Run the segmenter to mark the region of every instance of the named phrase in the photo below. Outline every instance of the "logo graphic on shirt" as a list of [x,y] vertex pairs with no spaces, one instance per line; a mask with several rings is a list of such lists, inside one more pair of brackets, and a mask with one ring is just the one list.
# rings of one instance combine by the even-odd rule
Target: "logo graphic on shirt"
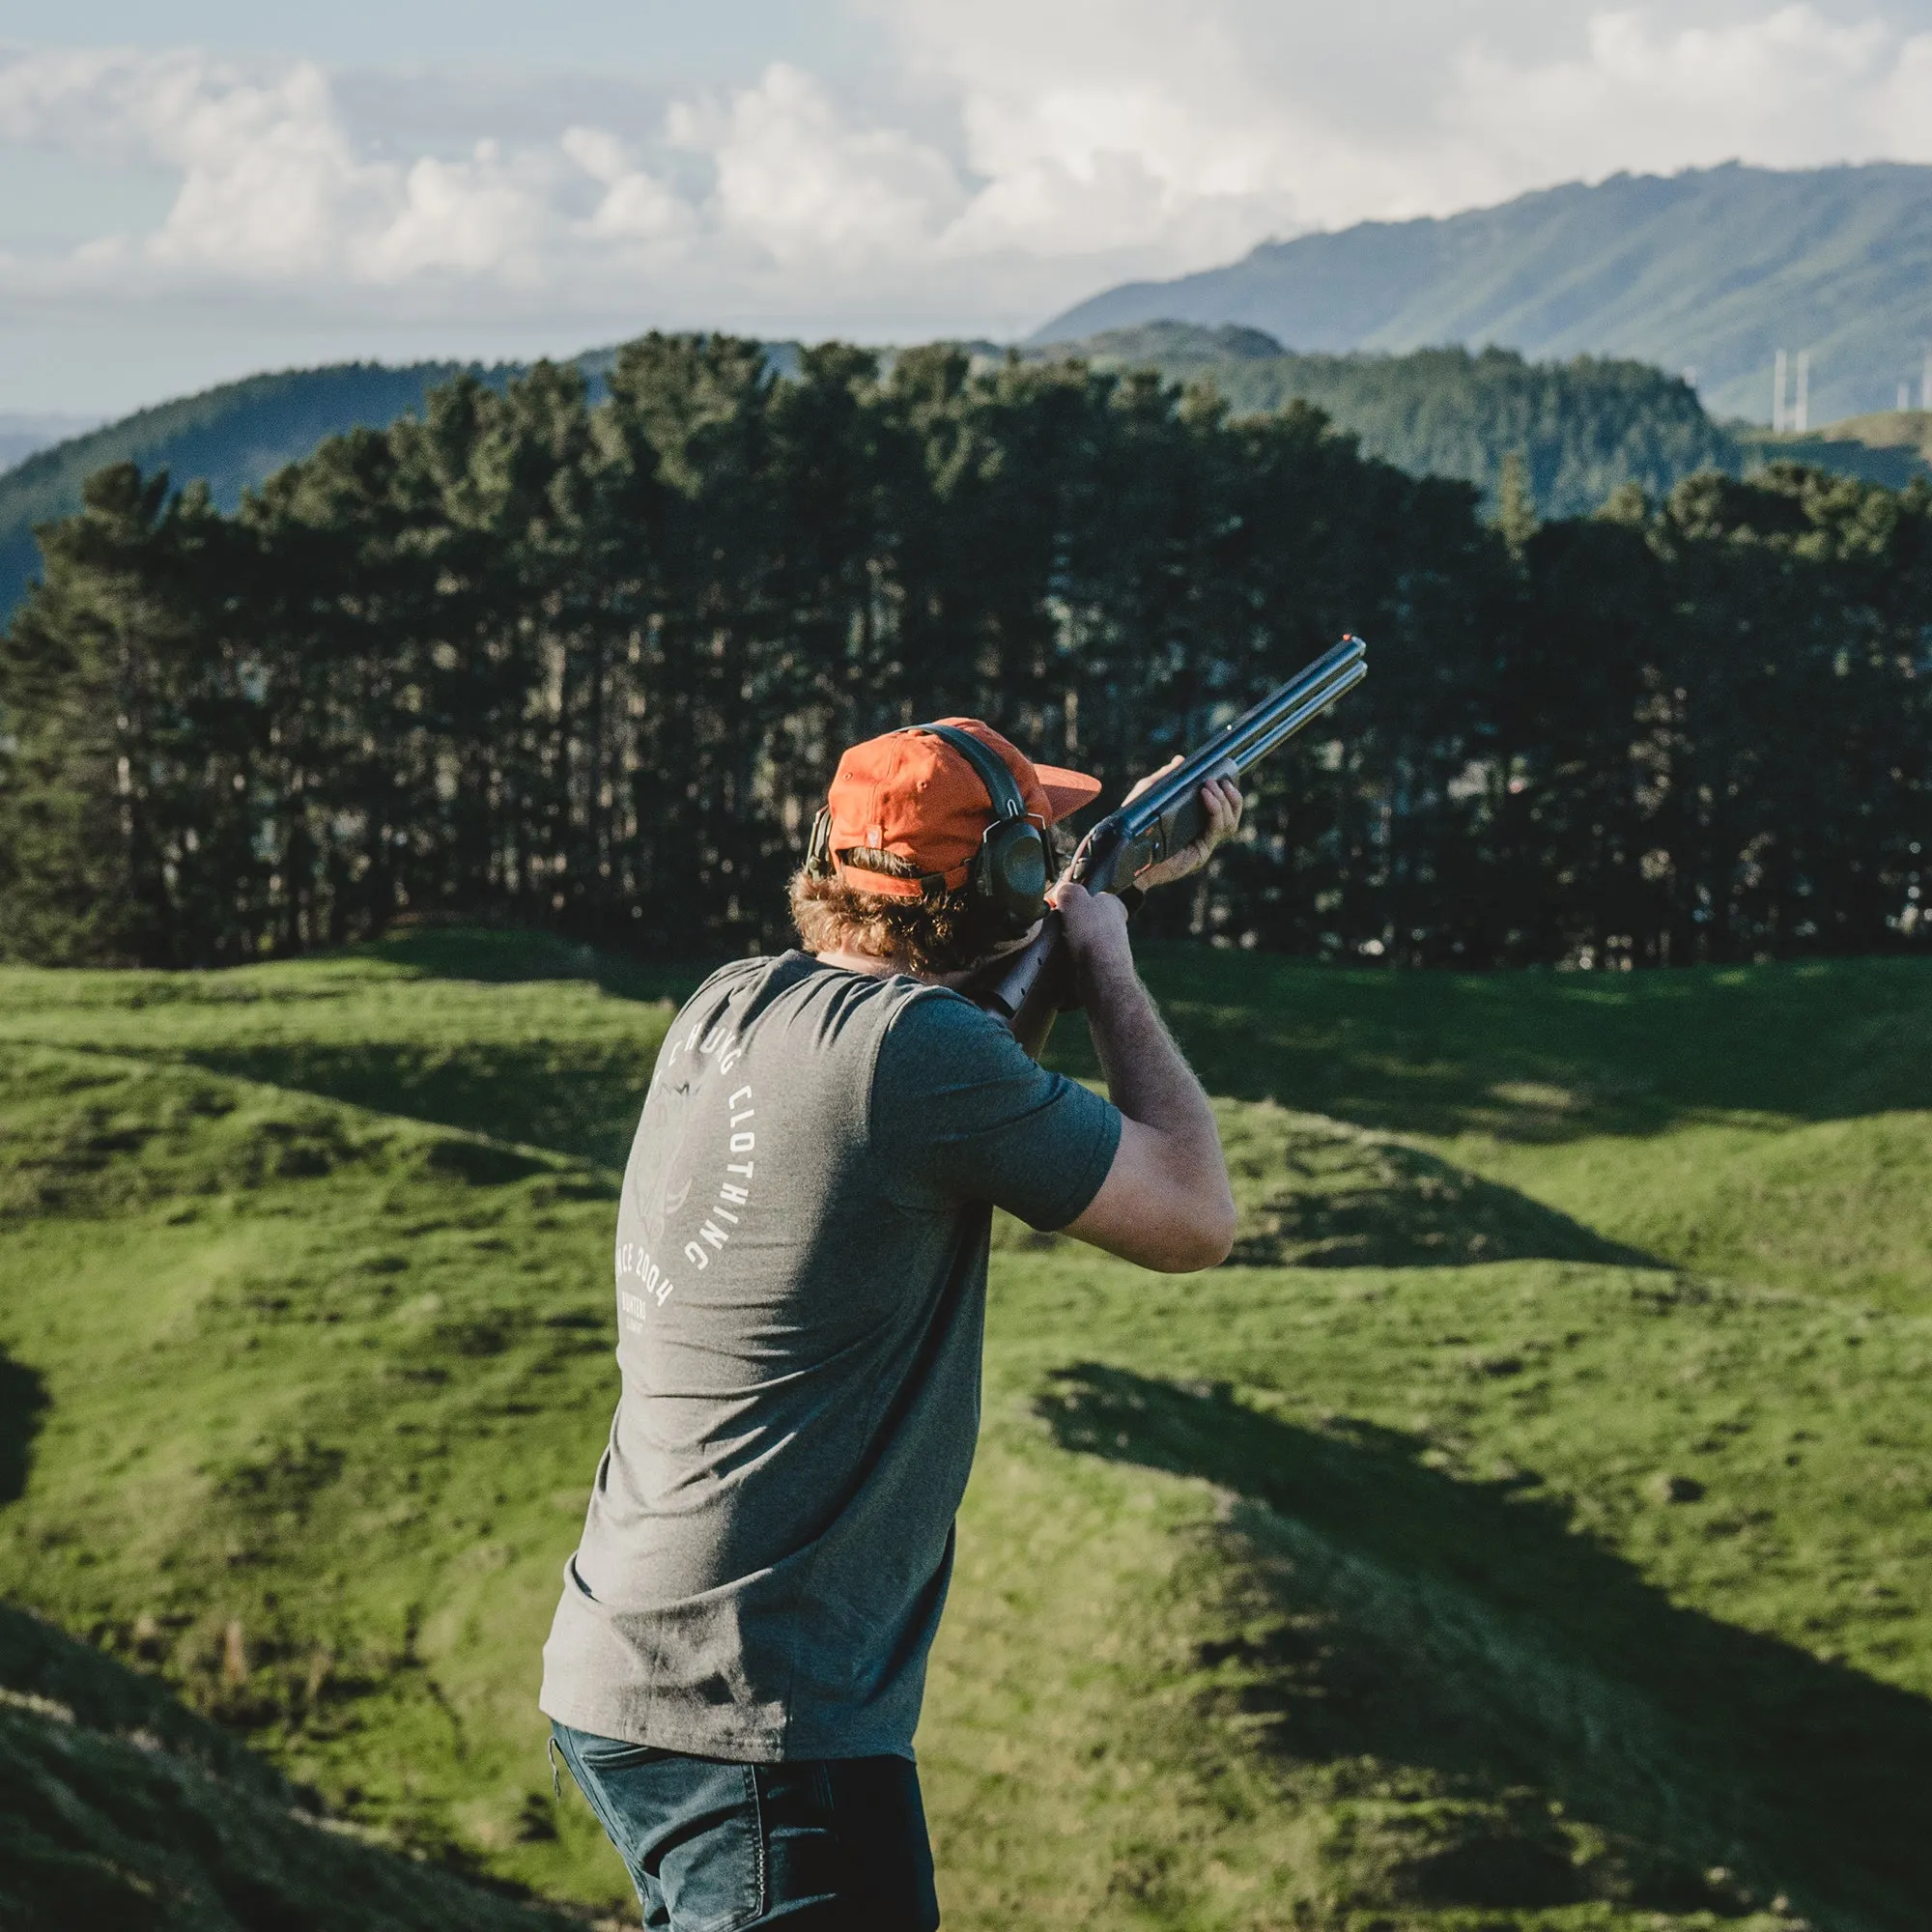
[[[667,1233],[689,1223],[688,1206],[695,1191],[695,1168],[706,1151],[693,1130],[691,1102],[715,1090],[713,1076],[730,1075],[744,1052],[736,1034],[716,1026],[706,1034],[698,1024],[672,1046],[651,1090],[639,1141],[648,1168],[638,1177],[641,1218],[648,1244],[621,1241],[615,1255],[618,1297],[624,1332],[640,1335],[652,1307],[663,1307],[677,1286],[658,1254],[666,1252]],[[723,1173],[692,1238],[681,1244],[690,1271],[701,1273],[741,1226],[754,1175],[756,1142],[754,1094],[751,1084],[742,1082],[726,1095],[723,1150]],[[689,1055],[703,1063],[676,1081],[669,1077],[679,1058]]]
[[[690,1196],[694,1183],[693,1176],[687,1171],[682,1171],[674,1186],[669,1176],[653,1189],[643,1215],[645,1232],[653,1241],[662,1241],[668,1221],[682,1209]],[[688,1167],[688,1163],[679,1163],[681,1168]]]
[[653,1083],[646,1104],[639,1147],[652,1166],[638,1178],[638,1194],[645,1235],[655,1244],[662,1241],[668,1219],[683,1208],[693,1186],[691,1136],[685,1117],[693,1086],[689,1076],[674,1081],[665,1077]]
[[730,1239],[730,1230],[740,1225],[741,1210],[749,1205],[749,1188],[754,1175],[755,1131],[751,1123],[756,1119],[753,1088],[747,1083],[728,1095],[727,1158],[714,1204],[698,1231],[698,1237],[684,1244],[684,1255],[699,1272],[708,1265],[713,1251],[722,1250]]

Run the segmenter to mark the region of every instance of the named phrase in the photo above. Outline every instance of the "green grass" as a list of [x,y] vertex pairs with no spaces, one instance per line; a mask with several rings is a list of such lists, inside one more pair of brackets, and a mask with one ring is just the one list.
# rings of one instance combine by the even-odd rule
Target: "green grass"
[[19,1927],[115,1928],[115,1932],[235,1932],[250,1927],[301,1928],[301,1932],[562,1932],[569,1919],[485,1889],[434,1862],[398,1858],[349,1827],[318,1817],[314,1804],[221,1728],[186,1712],[161,1686],[18,1610],[0,1607],[0,1922]]
[[[1003,1224],[995,1260],[984,1437],[920,1743],[949,1927],[1644,1929],[1918,1926],[1932,1869],[1932,1457],[1921,1393],[1932,1357],[1932,970],[1909,961],[1669,975],[1464,978],[1321,972],[1245,955],[1167,952],[1148,968],[1219,1102],[1244,1216],[1235,1265],[1171,1280]],[[622,1904],[623,1877],[581,1803],[554,1804],[534,1701],[539,1649],[613,1399],[607,1255],[615,1178],[681,975],[628,970],[546,941],[435,933],[356,953],[214,976],[0,973],[0,1590],[167,1690],[364,1834],[418,1855],[393,1867],[426,1886],[472,1870],[595,1911]],[[277,1786],[264,1802],[304,1846],[319,1837]],[[0,1644],[0,1685],[55,1702]],[[1092,1071],[1077,1025],[1055,1040],[1062,1065]],[[127,1723],[86,1733],[125,1754]]]

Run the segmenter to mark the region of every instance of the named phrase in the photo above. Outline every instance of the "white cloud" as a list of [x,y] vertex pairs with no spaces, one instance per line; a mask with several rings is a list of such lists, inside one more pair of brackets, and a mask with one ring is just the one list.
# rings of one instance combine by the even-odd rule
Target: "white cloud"
[[564,156],[604,190],[585,227],[590,237],[616,242],[664,242],[692,232],[696,226],[695,213],[689,204],[639,165],[622,140],[601,128],[574,125],[566,128],[559,143]]
[[873,0],[929,86],[950,79],[960,104],[972,166],[988,180],[961,228],[1030,250],[1141,245],[1182,267],[1219,259],[1271,232],[1453,211],[1538,186],[1622,170],[1663,172],[1738,157],[1784,167],[1876,156],[1919,158],[1932,150],[1932,33],[1906,34],[1874,15],[1839,21],[1807,5],[1593,9],[1496,0],[1446,9],[1431,0],[1395,0],[1319,20],[1269,0],[1197,0],[1185,10],[1149,0],[1070,0],[1047,10],[1021,0]]
[[1271,233],[1460,208],[1566,179],[1748,158],[1785,166],[1883,156],[1932,159],[1932,32],[1911,33],[1886,16],[1734,0],[1599,10],[1528,0],[1405,0],[1320,17],[1259,0],[849,0],[877,18],[883,63],[857,102],[798,67],[779,63],[735,88],[622,126],[610,85],[582,90],[588,113],[563,112],[564,83],[542,76],[544,113],[521,115],[507,139],[385,141],[345,111],[335,79],[311,63],[250,67],[193,51],[0,50],[0,143],[58,149],[99,165],[168,171],[180,184],[167,216],[147,233],[101,235],[68,255],[1,257],[0,320],[57,303],[276,301],[308,317],[526,315],[596,327],[604,318],[786,328],[1013,330],[1111,280],[1222,262]]
[[1537,66],[1517,65],[1486,48],[1473,48],[1460,61],[1452,122],[1465,142],[1488,146],[1507,171],[1520,171],[1559,155],[1574,175],[1714,163],[1741,156],[1772,165],[1800,166],[1834,159],[1932,157],[1932,34],[1901,39],[1874,19],[1838,25],[1805,5],[1791,5],[1756,19],[1711,27],[1666,28],[1656,14],[1637,11],[1604,13],[1588,21],[1586,47],[1577,56]]
[[[528,273],[547,228],[548,167],[539,162],[506,159],[487,141],[463,162],[422,157],[407,164],[358,157],[344,131],[326,74],[306,62],[266,78],[194,53],[55,52],[20,56],[0,70],[0,139],[62,148],[88,158],[119,158],[175,169],[182,184],[164,222],[146,237],[104,237],[78,253],[72,268],[105,294],[110,281],[138,296],[145,281],[311,285],[338,277],[381,285],[438,270],[514,277]],[[62,275],[42,266],[43,279],[58,284]]]
[[675,145],[708,156],[716,165],[716,187],[710,206],[720,233],[767,250],[773,263],[788,267],[828,258],[841,268],[928,246],[966,197],[946,156],[902,129],[852,128],[818,82],[795,68],[779,63],[723,108],[711,105],[673,108],[668,132]]

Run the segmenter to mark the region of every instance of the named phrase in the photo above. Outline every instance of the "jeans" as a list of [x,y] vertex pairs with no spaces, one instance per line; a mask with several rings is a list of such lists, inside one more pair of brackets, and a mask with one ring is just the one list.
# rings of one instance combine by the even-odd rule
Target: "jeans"
[[594,1736],[558,1723],[552,1727],[556,1747],[631,1873],[649,1932],[739,1932],[767,1925],[787,1932],[935,1932],[940,1923],[929,1846],[915,1767],[899,1756],[747,1764],[698,1758]]

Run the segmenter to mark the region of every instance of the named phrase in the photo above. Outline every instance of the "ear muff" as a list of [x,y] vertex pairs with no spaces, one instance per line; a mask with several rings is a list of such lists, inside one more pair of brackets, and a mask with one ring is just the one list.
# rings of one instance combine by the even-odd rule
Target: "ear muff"
[[968,878],[971,891],[994,915],[1001,937],[1017,937],[1043,916],[1050,867],[1045,831],[1029,816],[1017,782],[1005,761],[974,735],[951,724],[929,724],[910,728],[943,739],[968,761],[985,785],[993,812]]

